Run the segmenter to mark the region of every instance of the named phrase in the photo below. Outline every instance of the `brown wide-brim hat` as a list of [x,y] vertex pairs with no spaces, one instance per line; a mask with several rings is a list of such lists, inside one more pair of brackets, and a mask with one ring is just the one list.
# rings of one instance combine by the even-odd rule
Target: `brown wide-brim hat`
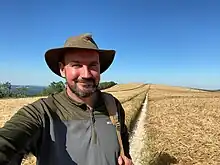
[[99,49],[97,45],[93,39],[91,34],[81,34],[83,35],[75,36],[71,37],[67,39],[64,45],[64,47],[49,49],[45,54],[45,60],[49,68],[57,75],[61,77],[62,77],[60,73],[59,63],[62,58],[62,57],[66,51],[71,50],[78,50],[82,49],[93,50],[97,51],[99,54],[100,69],[100,73],[102,73],[106,71],[112,63],[116,52],[115,50],[109,50]]

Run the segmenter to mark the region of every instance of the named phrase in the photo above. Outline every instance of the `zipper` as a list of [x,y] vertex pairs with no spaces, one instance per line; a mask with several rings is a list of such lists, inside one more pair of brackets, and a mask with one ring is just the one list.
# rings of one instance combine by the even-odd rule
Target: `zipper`
[[93,111],[93,109],[90,109],[88,106],[88,110],[90,114],[91,128],[91,136],[92,144],[96,144],[97,142],[97,134],[95,128],[95,119]]

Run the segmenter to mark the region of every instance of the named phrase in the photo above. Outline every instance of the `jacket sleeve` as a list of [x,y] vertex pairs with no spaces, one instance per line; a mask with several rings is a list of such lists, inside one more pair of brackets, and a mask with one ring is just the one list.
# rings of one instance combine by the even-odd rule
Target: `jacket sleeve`
[[20,109],[12,116],[10,120],[9,119],[1,129],[0,127],[0,163],[1,165],[12,164],[19,164],[25,153],[31,152],[31,147],[35,148],[36,147],[32,145],[37,145],[37,140],[39,139],[41,131],[42,123],[42,112],[41,114],[38,107],[37,109],[37,104],[40,104],[36,102],[37,103],[27,105]]
[[118,110],[119,115],[121,122],[121,134],[123,146],[124,148],[125,156],[131,159],[130,150],[129,151],[130,146],[129,141],[129,134],[128,129],[125,123],[125,112],[120,102],[118,102],[120,101],[116,99],[116,103]]

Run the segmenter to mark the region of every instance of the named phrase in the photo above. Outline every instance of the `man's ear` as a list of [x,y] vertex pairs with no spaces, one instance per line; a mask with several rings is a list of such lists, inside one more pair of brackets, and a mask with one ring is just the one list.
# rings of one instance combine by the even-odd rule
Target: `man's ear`
[[65,77],[65,73],[64,64],[61,62],[59,62],[60,73],[62,77]]

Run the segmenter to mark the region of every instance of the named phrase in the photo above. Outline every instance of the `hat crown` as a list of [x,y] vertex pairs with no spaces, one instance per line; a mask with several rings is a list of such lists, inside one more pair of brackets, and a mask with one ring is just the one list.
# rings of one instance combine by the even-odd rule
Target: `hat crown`
[[69,37],[65,42],[64,47],[76,47],[80,48],[93,49],[98,49],[98,47],[94,40],[93,39],[91,34],[87,33],[85,34],[83,34],[79,36]]

